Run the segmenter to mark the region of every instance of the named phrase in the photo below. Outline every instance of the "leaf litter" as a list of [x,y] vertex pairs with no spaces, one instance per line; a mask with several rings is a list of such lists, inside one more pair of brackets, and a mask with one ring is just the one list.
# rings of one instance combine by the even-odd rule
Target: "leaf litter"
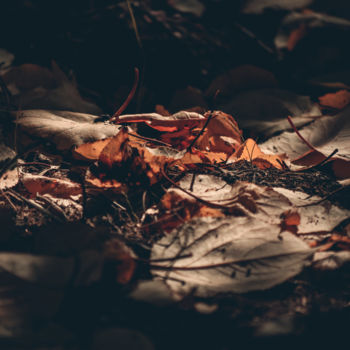
[[[25,334],[25,318],[51,321],[70,290],[102,284],[108,279],[123,296],[131,291],[131,297],[161,305],[170,303],[208,313],[216,312],[226,302],[247,294],[291,283],[308,271],[339,270],[348,263],[350,246],[348,235],[349,208],[348,197],[348,90],[317,95],[318,100],[279,88],[279,80],[270,71],[251,65],[235,67],[216,77],[204,93],[193,87],[176,91],[169,103],[155,107],[155,113],[122,114],[135,94],[139,76],[136,68],[134,85],[123,105],[111,116],[100,118],[98,105],[83,99],[73,78],[69,79],[54,62],[50,69],[31,64],[13,67],[8,52],[0,51],[6,65],[1,65],[1,76],[10,93],[1,84],[2,100],[12,104],[15,110],[4,114],[5,124],[15,124],[16,142],[8,135],[1,139],[1,149],[10,150],[1,162],[0,217],[5,224],[0,240],[4,247],[0,255],[0,269],[6,286],[28,293],[32,287],[37,296],[46,300],[41,307],[27,300],[19,315],[12,311],[19,298],[14,297],[0,311],[8,320],[1,324],[0,333],[11,337]],[[285,27],[290,18],[286,17],[278,34],[285,41],[275,46],[280,50],[286,48],[291,54],[308,35],[310,27],[298,27],[300,21],[311,26],[317,19],[347,27],[347,22],[303,10],[289,28]],[[246,1],[241,10],[246,13],[260,13],[266,8],[278,6],[283,9],[300,8],[312,2],[264,2]],[[200,18],[206,10],[202,2],[168,2],[180,12],[191,13]],[[222,108],[207,110],[212,98]],[[193,104],[187,100],[189,95],[193,96]],[[267,141],[261,143],[256,135]]]

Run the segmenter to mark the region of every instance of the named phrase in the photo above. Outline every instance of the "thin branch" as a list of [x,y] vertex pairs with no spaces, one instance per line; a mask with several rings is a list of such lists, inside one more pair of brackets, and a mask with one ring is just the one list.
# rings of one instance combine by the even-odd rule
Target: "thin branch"
[[200,136],[201,136],[208,125],[213,116],[213,114],[211,111],[202,129],[201,130],[194,139],[191,143],[187,148],[187,152],[190,152],[192,148]]
[[135,75],[134,82],[133,86],[128,96],[122,105],[113,115],[109,120],[111,122],[116,122],[118,121],[118,117],[122,114],[127,107],[134,96],[138,85],[139,79],[139,69],[135,67],[134,70]]
[[292,120],[290,116],[287,116],[287,119],[294,131],[303,142],[312,150],[317,151],[314,146],[303,137],[297,129]]

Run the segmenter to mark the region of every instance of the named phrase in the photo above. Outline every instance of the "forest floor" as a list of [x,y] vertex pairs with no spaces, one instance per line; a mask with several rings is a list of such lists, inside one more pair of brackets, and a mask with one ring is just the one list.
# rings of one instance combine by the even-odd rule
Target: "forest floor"
[[258,1],[200,0],[186,1],[58,1],[5,1],[0,6],[0,213],[0,349],[76,350],[81,349],[232,349],[238,346],[333,346],[346,342],[350,313],[350,106],[350,77],[348,41],[350,28],[350,8],[345,1],[284,1],[272,1],[270,6]]

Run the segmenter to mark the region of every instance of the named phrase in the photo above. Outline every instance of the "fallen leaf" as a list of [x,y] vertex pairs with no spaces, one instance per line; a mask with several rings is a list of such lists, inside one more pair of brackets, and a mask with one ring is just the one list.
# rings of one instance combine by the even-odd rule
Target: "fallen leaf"
[[147,218],[146,225],[143,225],[144,231],[147,235],[153,235],[157,233],[170,232],[175,228],[187,221],[188,221],[195,217],[224,217],[225,215],[220,210],[208,207],[193,198],[179,189],[171,188],[165,193],[161,199],[157,210],[153,209],[146,211],[145,216]]
[[350,93],[346,90],[341,90],[334,93],[329,93],[323,96],[319,97],[319,101],[322,106],[330,107],[333,108],[338,109],[342,109],[346,107],[350,102]]
[[339,252],[316,252],[313,259],[313,268],[323,271],[328,270],[335,270],[341,268],[344,264],[349,264],[350,260],[350,252],[348,251],[341,251]]
[[186,128],[200,127],[206,122],[207,117],[195,112],[181,111],[169,116],[165,116],[155,113],[138,114],[130,115],[122,115],[118,117],[117,123],[138,123],[142,122],[145,123],[151,127],[160,131],[172,132]]
[[[27,110],[19,113],[18,123],[21,130],[30,135],[53,143],[59,150],[68,151],[74,146],[78,146],[84,143],[103,139],[114,136],[119,131],[120,127],[99,122],[93,122],[99,117],[88,114],[63,111],[33,110]],[[16,112],[12,115],[16,120]]]
[[[287,198],[294,207],[298,208],[298,213],[300,216],[300,223],[298,226],[298,234],[304,235],[308,233],[316,232],[332,232],[334,228],[344,220],[350,217],[350,210],[342,208],[326,200],[320,202],[321,198],[317,196],[310,197],[309,195],[299,191],[294,191],[282,188],[276,187],[273,189]],[[280,207],[283,208],[288,209],[283,203]]]
[[300,134],[316,149],[310,151],[309,147],[293,132],[285,132],[278,136],[272,138],[260,145],[261,149],[270,153],[285,153],[290,159],[294,159],[294,164],[301,165],[312,166],[318,164],[318,162],[324,160],[337,149],[337,153],[330,159],[329,163],[330,169],[338,179],[347,179],[350,175],[350,140],[349,136],[350,132],[350,121],[349,117],[350,109],[349,107],[341,111],[336,116],[325,116],[316,120],[311,124],[301,129]]
[[38,194],[42,195],[46,194],[50,194],[55,197],[66,198],[70,198],[71,196],[82,195],[82,189],[80,184],[67,180],[57,178],[53,178],[45,176],[35,175],[28,173],[26,173],[21,175],[21,182],[26,189],[30,194],[32,199]]
[[[110,187],[109,180],[117,180],[116,186],[120,187],[120,182],[132,183],[136,185],[152,185],[159,181],[162,176],[162,170],[167,162],[175,160],[169,157],[152,154],[144,145],[130,140],[129,134],[126,128],[122,128],[116,136],[110,139],[98,155],[99,165],[94,174],[100,179],[103,188],[103,182],[107,181],[107,186]],[[95,147],[91,143],[89,147]],[[96,181],[94,184],[100,187]]]
[[154,244],[152,250],[151,259],[165,259],[165,261],[154,263],[152,273],[164,279],[165,283],[170,287],[177,298],[181,298],[189,294],[201,297],[212,297],[220,293],[243,293],[256,290],[264,290],[279,284],[296,275],[309,263],[309,259],[313,254],[313,250],[304,242],[288,232],[281,232],[279,225],[269,225],[251,217],[231,218],[200,218],[184,224],[180,227]]
[[9,170],[3,174],[0,178],[0,190],[5,190],[13,187],[18,183],[19,179],[19,173],[18,169],[12,169],[14,170]]
[[259,147],[253,139],[247,139],[240,147],[235,154],[228,159],[228,163],[232,162],[245,160],[250,162],[255,165],[261,169],[265,169],[270,167],[274,167],[280,169],[284,169],[282,163],[285,158],[284,156],[267,154],[263,153]]
[[212,116],[206,129],[198,139],[195,144],[195,147],[201,150],[210,152],[223,153],[230,155],[237,151],[237,150],[241,144],[241,135],[242,133],[238,126],[238,125],[234,118],[230,115],[220,111],[212,112]]

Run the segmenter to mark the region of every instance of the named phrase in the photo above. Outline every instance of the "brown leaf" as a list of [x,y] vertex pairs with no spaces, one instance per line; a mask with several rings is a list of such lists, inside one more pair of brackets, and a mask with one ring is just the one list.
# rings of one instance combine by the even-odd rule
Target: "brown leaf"
[[322,106],[329,107],[337,109],[342,109],[346,107],[350,102],[350,92],[346,90],[340,90],[334,93],[329,93],[319,97],[319,101]]
[[[172,161],[173,158],[162,156],[152,154],[143,144],[131,140],[126,128],[122,128],[119,133],[108,142],[99,154],[99,166],[95,173],[100,180],[90,181],[90,183],[102,188],[105,181],[108,187],[112,187],[117,186],[119,189],[121,186],[120,182],[132,183],[138,185],[152,185],[159,181],[162,176],[162,170],[166,162]],[[87,146],[93,148],[95,144],[91,144]],[[94,156],[98,154],[99,148],[94,154]]]
[[195,147],[201,150],[210,152],[225,153],[228,155],[234,154],[241,144],[241,130],[239,130],[237,123],[234,118],[230,115],[220,111],[215,111],[206,129],[196,142]]
[[261,169],[265,169],[270,167],[274,167],[282,170],[282,162],[285,157],[278,155],[272,155],[263,153],[260,148],[253,139],[247,139],[240,147],[234,155],[229,158],[229,161],[239,161],[244,160],[249,161]]
[[69,198],[72,196],[83,194],[82,193],[81,185],[68,180],[58,179],[60,178],[54,178],[26,173],[21,176],[21,182],[30,194],[32,198],[36,196],[37,193],[42,195],[45,194],[50,194],[55,197],[65,198]]

